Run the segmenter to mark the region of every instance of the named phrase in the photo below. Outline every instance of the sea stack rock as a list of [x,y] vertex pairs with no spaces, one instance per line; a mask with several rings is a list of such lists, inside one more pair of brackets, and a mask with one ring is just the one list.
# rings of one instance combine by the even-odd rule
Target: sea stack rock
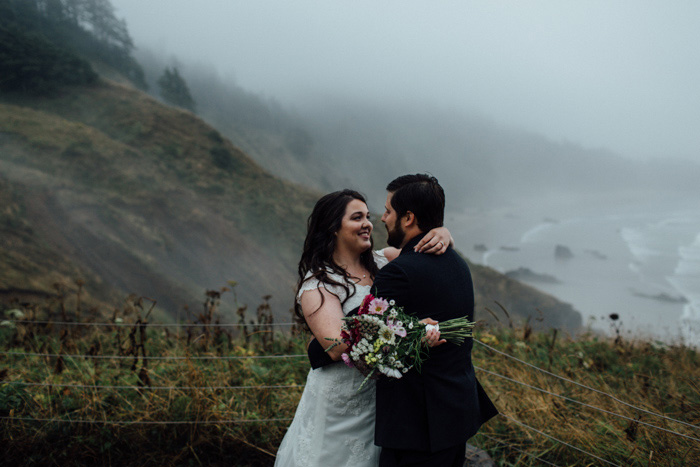
[[571,259],[574,255],[568,247],[561,245],[556,245],[554,254],[556,259],[565,260]]
[[506,276],[519,281],[530,282],[550,283],[553,284],[561,282],[557,278],[551,275],[547,274],[536,273],[528,268],[522,267],[515,270],[507,271],[505,274]]

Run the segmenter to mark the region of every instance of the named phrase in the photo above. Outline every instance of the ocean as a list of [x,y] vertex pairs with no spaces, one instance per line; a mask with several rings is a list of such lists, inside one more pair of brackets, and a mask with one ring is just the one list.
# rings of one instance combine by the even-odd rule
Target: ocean
[[[563,196],[526,203],[514,203],[506,207],[452,209],[446,220],[459,249],[474,262],[492,267],[502,273],[524,268],[531,270],[532,277],[523,281],[574,306],[582,315],[585,327],[613,335],[618,332],[625,336],[658,340],[671,343],[683,343],[700,346],[700,210],[695,199],[672,195],[628,194],[614,198],[609,195]],[[564,255],[555,256],[557,245]]]

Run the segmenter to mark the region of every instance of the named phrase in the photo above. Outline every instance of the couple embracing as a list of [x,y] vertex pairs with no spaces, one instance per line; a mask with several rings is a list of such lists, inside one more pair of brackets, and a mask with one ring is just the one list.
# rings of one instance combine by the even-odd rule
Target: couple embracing
[[382,220],[387,228],[389,249],[374,251],[371,237],[372,225],[365,199],[357,192],[346,190],[328,194],[318,201],[308,221],[308,230],[299,267],[299,282],[295,307],[298,317],[304,321],[315,337],[308,349],[312,366],[294,418],[278,450],[275,466],[463,466],[466,441],[497,411],[475,377],[471,359],[472,338],[459,345],[444,342],[437,331],[429,331],[426,337],[429,356],[418,371],[411,369],[399,379],[384,377],[370,381],[357,391],[365,377],[360,372],[339,362],[346,347],[343,343],[325,351],[340,335],[343,316],[356,312],[367,294],[393,300],[407,313],[431,323],[462,317],[473,321],[474,299],[472,280],[466,262],[451,248],[452,238],[443,225],[445,199],[443,189],[433,176],[418,174],[401,176],[390,183]]

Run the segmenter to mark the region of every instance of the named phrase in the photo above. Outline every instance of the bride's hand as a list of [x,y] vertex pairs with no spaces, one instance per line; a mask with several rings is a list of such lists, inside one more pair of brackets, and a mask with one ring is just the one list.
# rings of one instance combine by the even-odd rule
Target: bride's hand
[[414,248],[414,251],[421,253],[440,255],[447,251],[448,246],[454,246],[454,241],[448,229],[444,227],[439,227],[429,231]]

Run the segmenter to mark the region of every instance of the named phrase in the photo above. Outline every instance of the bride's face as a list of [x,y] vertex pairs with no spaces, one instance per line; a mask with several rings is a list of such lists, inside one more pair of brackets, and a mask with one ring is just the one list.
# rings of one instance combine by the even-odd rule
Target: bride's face
[[370,220],[370,215],[366,204],[359,200],[354,199],[347,204],[340,228],[336,233],[337,239],[337,247],[361,253],[372,247],[370,238],[373,226]]

